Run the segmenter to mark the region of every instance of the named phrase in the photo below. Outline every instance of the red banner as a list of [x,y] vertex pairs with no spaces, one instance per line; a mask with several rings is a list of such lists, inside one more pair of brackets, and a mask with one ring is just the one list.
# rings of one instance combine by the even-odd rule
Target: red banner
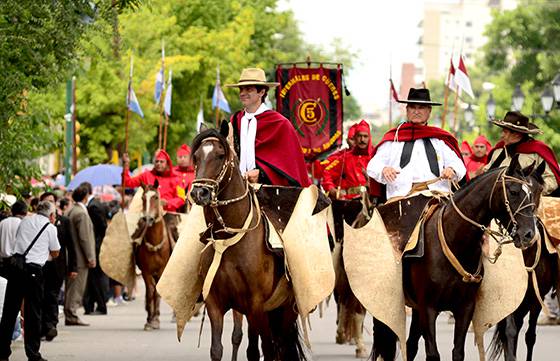
[[342,69],[339,65],[337,68],[331,69],[321,66],[317,68],[299,68],[295,66],[284,68],[280,64],[276,70],[276,78],[280,85],[276,90],[277,110],[291,121],[299,136],[299,140],[307,161],[312,160],[323,153],[340,146],[342,139],[343,106],[342,95]]

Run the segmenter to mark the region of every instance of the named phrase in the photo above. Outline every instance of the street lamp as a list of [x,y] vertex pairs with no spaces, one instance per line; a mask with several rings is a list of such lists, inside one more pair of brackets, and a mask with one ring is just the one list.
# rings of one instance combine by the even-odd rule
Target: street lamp
[[494,119],[496,112],[496,104],[493,98],[492,94],[491,92],[488,100],[486,104],[486,107],[487,115],[490,121]]
[[517,111],[521,111],[525,98],[525,97],[521,89],[520,84],[517,84],[513,93],[512,98],[512,110]]
[[541,103],[544,111],[547,116],[550,111],[551,111],[554,101],[554,96],[553,91],[549,88],[551,87],[546,87],[541,96]]
[[560,73],[558,74],[557,74],[553,80],[552,85],[554,97],[558,106],[560,106]]

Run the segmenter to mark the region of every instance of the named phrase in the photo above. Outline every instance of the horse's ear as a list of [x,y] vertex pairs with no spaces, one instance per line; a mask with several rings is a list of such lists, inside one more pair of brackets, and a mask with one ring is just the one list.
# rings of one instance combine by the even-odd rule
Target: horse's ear
[[514,175],[516,171],[520,169],[519,158],[519,154],[515,154],[512,158],[511,162],[510,163],[506,172],[506,175],[510,175],[510,176]]
[[141,182],[141,187],[144,192],[146,191],[146,186],[144,182]]
[[546,169],[546,161],[543,160],[539,165],[533,172],[532,174],[542,185],[544,182],[544,180],[542,176],[544,173]]
[[523,173],[526,177],[527,176],[533,173],[535,168],[536,161],[533,161],[529,166],[523,169]]
[[159,182],[157,178],[156,179],[154,183],[154,188],[157,189],[158,189],[159,185]]
[[199,134],[209,129],[207,125],[204,123],[203,122],[200,126],[199,132],[198,132]]
[[228,137],[229,131],[229,122],[225,120],[223,120],[221,121],[220,130],[220,134],[226,138]]

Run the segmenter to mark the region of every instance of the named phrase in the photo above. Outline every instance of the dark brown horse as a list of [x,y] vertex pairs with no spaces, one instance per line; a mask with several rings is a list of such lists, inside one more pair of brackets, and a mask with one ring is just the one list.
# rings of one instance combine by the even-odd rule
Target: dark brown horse
[[[526,360],[531,361],[536,340],[536,329],[538,317],[542,309],[541,302],[549,291],[553,289],[558,291],[558,255],[549,253],[546,248],[544,238],[546,232],[542,224],[538,224],[541,237],[534,245],[523,251],[524,262],[530,273],[527,290],[524,299],[516,311],[503,320],[498,323],[491,345],[491,349],[490,360],[497,360],[503,351],[506,361],[515,361],[517,353],[517,344],[520,331],[524,323],[524,319],[529,312],[529,324],[525,336],[525,342],[527,346],[527,355]],[[537,282],[539,295],[538,299],[534,286],[535,280],[532,275],[534,271]]]
[[[482,264],[482,249],[483,235],[493,218],[502,224],[516,247],[524,249],[530,246],[534,240],[537,231],[535,214],[543,182],[541,175],[545,168],[542,164],[533,172],[533,165],[523,171],[519,165],[517,157],[514,157],[509,167],[491,171],[474,179],[471,183],[451,196],[453,201],[444,202],[424,224],[424,256],[420,258],[403,258],[403,284],[406,302],[413,310],[411,326],[407,343],[407,357],[409,361],[414,359],[418,350],[418,342],[421,336],[425,339],[426,361],[440,361],[440,356],[437,348],[435,322],[440,311],[451,311],[455,318],[454,343],[452,354],[452,361],[464,361],[464,347],[466,334],[474,313],[476,296],[483,273]],[[386,326],[378,320],[374,320],[374,342],[372,356],[375,361],[379,355],[384,360],[394,360],[396,351],[396,335]],[[457,262],[452,264],[449,257],[444,254],[446,247],[456,258]],[[383,206],[379,210],[383,217]],[[462,265],[463,274],[458,273]]]
[[159,319],[160,311],[160,297],[156,290],[156,286],[170,257],[172,249],[171,232],[167,226],[164,218],[170,218],[174,215],[167,215],[164,217],[163,211],[158,190],[158,183],[156,179],[156,185],[142,185],[143,193],[142,199],[143,205],[143,213],[138,222],[137,228],[131,237],[134,240],[141,240],[135,250],[135,260],[142,273],[146,288],[145,303],[145,308],[148,315],[144,330],[160,329],[160,323]]
[[[260,215],[260,208],[255,204],[256,200],[253,189],[248,184],[239,171],[237,158],[226,139],[229,130],[225,122],[220,132],[214,129],[203,131],[193,140],[192,155],[196,170],[196,175],[191,192],[191,196],[195,203],[204,207],[204,215],[208,228],[201,238],[204,243],[211,242],[218,245],[224,242],[235,243],[222,253],[221,259],[205,300],[211,323],[212,334],[211,357],[212,361],[222,360],[223,348],[221,341],[223,329],[223,315],[230,309],[236,310],[246,316],[248,323],[248,332],[249,344],[247,351],[247,360],[252,361],[260,360],[258,341],[260,336],[264,360],[299,360],[306,359],[300,342],[293,296],[288,297],[281,305],[270,310],[265,306],[284,277],[285,270],[283,258],[275,256],[265,245],[265,228]],[[202,253],[201,264],[202,273],[207,274],[214,257],[216,247],[209,247]]]

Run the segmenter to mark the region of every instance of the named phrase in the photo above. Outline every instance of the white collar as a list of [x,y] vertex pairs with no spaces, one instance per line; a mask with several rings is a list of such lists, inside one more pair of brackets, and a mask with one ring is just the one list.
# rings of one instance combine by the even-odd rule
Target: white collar
[[257,110],[253,113],[248,112],[246,108],[245,111],[244,117],[245,115],[248,119],[252,119],[255,116],[260,114],[270,109],[264,104],[266,103],[261,103],[261,104]]

